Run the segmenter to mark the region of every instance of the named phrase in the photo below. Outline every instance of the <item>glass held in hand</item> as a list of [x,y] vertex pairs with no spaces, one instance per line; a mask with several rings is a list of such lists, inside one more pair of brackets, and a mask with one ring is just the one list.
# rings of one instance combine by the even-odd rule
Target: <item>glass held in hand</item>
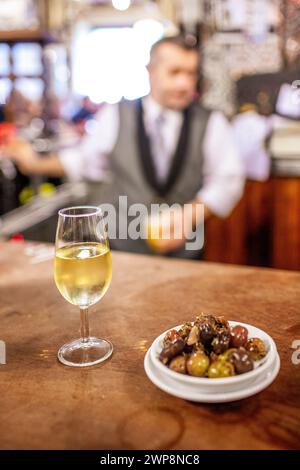
[[112,263],[108,239],[101,208],[90,206],[80,206],[60,210],[56,235],[55,252],[55,263],[54,274],[56,286],[64,298],[70,303],[79,307],[81,319],[81,338],[62,346],[58,352],[58,359],[65,365],[82,367],[95,365],[109,358],[114,350],[110,341],[91,337],[89,330],[88,308],[96,303],[104,296],[110,285],[112,274]]

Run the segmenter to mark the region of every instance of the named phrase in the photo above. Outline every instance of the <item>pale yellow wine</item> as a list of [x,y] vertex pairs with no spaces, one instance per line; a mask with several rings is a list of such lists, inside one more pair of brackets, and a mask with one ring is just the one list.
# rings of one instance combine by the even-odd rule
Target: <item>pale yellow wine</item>
[[106,245],[98,243],[79,243],[57,249],[55,257],[55,281],[58,288],[63,297],[71,303],[80,307],[87,307],[96,303],[102,298],[110,285],[112,274],[112,268],[111,255],[109,249]]

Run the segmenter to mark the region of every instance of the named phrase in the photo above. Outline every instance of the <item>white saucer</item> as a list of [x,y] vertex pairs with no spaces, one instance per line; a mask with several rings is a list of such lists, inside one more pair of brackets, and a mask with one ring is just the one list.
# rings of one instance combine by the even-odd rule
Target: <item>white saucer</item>
[[[159,360],[159,355],[163,347],[163,341],[167,332],[163,333],[154,340],[150,348],[151,363],[153,364],[155,371],[159,371],[162,377],[166,376],[182,385],[189,386],[189,388],[198,393],[201,392],[205,394],[210,393],[219,393],[220,389],[223,393],[239,391],[243,388],[250,387],[259,379],[261,380],[265,378],[272,367],[276,358],[277,352],[276,346],[274,341],[267,333],[260,329],[251,325],[239,322],[229,321],[231,327],[238,325],[244,326],[248,331],[250,338],[257,337],[264,341],[267,349],[267,353],[266,357],[259,361],[255,361],[253,370],[244,374],[237,375],[229,378],[222,378],[210,380],[202,377],[194,377],[184,374],[180,374],[171,370]],[[171,329],[179,330],[182,324]]]
[[[272,367],[268,370],[263,378],[259,377],[255,379],[251,385],[234,392],[203,393],[202,391],[196,391],[194,386],[192,390],[188,385],[178,382],[163,374],[156,368],[151,359],[150,353],[149,349],[145,356],[144,363],[145,372],[152,383],[165,392],[176,397],[195,402],[210,403],[222,403],[240,400],[254,395],[260,392],[269,386],[275,379],[278,374],[280,367],[280,359],[277,352]],[[211,381],[216,379],[207,379]]]

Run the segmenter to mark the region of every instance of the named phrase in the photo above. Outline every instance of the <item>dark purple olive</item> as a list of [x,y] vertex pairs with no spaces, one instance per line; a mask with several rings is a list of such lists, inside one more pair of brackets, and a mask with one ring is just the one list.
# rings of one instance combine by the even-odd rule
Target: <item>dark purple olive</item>
[[216,333],[216,332],[213,326],[209,323],[204,323],[200,325],[200,333],[199,338],[201,342],[205,347],[209,347]]
[[231,337],[229,331],[224,331],[219,333],[218,333],[213,340],[211,344],[214,352],[219,355],[220,354],[224,353],[229,347]]
[[250,356],[246,350],[245,348],[241,347],[235,351],[230,354],[229,359],[229,360],[233,365],[237,374],[242,374],[250,371],[253,370],[254,366],[253,362]]
[[174,341],[174,342],[169,344],[163,348],[161,352],[159,357],[161,361],[165,364],[171,359],[180,354],[183,350],[185,346],[185,341],[181,338],[179,336],[179,338]]
[[234,348],[238,348],[245,345],[247,341],[248,337],[248,330],[244,327],[240,325],[235,325],[237,326],[232,327],[230,331],[231,336],[230,347]]

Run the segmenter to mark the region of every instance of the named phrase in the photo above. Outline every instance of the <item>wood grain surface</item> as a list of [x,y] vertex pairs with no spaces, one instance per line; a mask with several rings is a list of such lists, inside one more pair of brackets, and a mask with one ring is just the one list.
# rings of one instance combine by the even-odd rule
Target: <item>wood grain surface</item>
[[[114,343],[114,355],[104,364],[83,370],[64,366],[56,360],[59,346],[79,336],[79,312],[62,298],[53,282],[53,260],[34,264],[24,251],[25,243],[0,243],[0,340],[5,341],[7,349],[7,365],[0,365],[0,449],[300,449],[300,366],[292,363],[292,342],[300,337],[300,273],[192,261],[185,261],[113,252],[113,279],[111,287],[103,300],[91,309],[90,321],[93,335],[108,338]],[[225,315],[229,319],[253,324],[267,331],[275,339],[281,359],[281,370],[276,380],[270,387],[254,397],[235,403],[212,405],[197,404],[172,397],[156,388],[145,375],[143,363],[145,353],[155,338],[163,331],[186,320],[190,320],[202,311]]]

